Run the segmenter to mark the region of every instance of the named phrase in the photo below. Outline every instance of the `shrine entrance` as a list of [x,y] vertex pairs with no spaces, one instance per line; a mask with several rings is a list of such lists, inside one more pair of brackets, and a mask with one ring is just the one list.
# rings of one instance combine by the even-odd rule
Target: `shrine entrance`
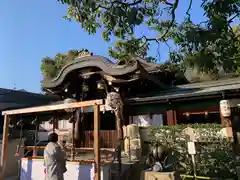
[[[117,136],[116,125],[116,121],[114,113],[108,111],[103,114],[101,114],[101,118],[102,120],[100,123],[100,144],[101,148],[116,148],[117,144]],[[88,113],[87,117],[85,118],[83,123],[84,123],[85,128],[84,133],[84,139],[85,139],[84,143],[84,147],[88,148],[92,148],[93,147],[94,139],[94,124],[93,119],[94,121],[93,113]]]

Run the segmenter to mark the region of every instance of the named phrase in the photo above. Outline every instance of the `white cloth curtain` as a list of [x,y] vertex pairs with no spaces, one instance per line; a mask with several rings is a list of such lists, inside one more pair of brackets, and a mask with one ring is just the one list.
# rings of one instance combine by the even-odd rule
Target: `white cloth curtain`
[[155,114],[153,115],[139,115],[130,117],[130,123],[139,125],[140,126],[144,126],[159,125],[163,125],[163,115],[161,114]]

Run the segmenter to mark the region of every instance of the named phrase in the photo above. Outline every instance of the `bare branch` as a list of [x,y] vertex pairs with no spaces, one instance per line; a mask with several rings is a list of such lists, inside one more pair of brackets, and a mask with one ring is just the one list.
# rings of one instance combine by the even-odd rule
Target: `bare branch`
[[158,60],[161,60],[160,45],[160,42],[158,40],[157,43],[157,54]]
[[191,9],[192,5],[192,0],[190,0],[188,8],[186,12],[186,14],[188,17],[188,21],[191,21],[190,17],[190,13],[189,13]]
[[169,53],[171,50],[171,48],[169,44],[165,41],[164,40],[165,45],[168,47]]

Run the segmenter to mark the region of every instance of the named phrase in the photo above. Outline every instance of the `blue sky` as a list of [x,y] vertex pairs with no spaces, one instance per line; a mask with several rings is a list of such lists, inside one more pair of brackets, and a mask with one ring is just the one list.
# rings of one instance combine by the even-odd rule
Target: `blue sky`
[[[99,32],[94,36],[90,36],[81,29],[80,25],[74,22],[69,22],[62,19],[62,18],[66,13],[66,7],[55,0],[1,0],[0,5],[0,60],[1,64],[0,69],[0,88],[13,88],[15,83],[17,89],[24,89],[33,92],[40,92],[40,82],[42,78],[40,68],[41,58],[48,56],[52,57],[59,52],[66,52],[70,49],[75,49],[86,48],[95,54],[109,57],[108,56],[108,48],[111,44],[103,41],[101,37],[101,32]],[[198,4],[195,3],[192,9],[193,14],[192,19],[199,22],[203,20],[203,13]],[[178,8],[177,15],[178,21],[182,20],[182,16],[185,12],[187,7],[188,1],[187,0]],[[166,59],[168,55],[167,47],[162,46],[160,47],[161,59]],[[138,28],[138,34],[148,33],[148,29],[144,28]],[[152,48],[150,52],[151,55],[156,55],[156,48]]]

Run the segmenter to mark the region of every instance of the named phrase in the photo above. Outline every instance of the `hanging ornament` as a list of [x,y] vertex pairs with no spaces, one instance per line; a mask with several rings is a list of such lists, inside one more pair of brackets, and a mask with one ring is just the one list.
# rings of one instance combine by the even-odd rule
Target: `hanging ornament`
[[23,132],[23,128],[24,124],[22,119],[18,121],[16,125],[19,127],[20,127],[20,134],[19,145],[18,143],[16,151],[15,156],[20,156],[20,148],[22,144]]
[[115,92],[111,92],[107,94],[106,102],[106,106],[108,106],[115,111],[122,109],[123,103],[122,99],[119,93]]
[[90,89],[89,88],[84,82],[82,86],[82,91],[85,92],[86,92]]

